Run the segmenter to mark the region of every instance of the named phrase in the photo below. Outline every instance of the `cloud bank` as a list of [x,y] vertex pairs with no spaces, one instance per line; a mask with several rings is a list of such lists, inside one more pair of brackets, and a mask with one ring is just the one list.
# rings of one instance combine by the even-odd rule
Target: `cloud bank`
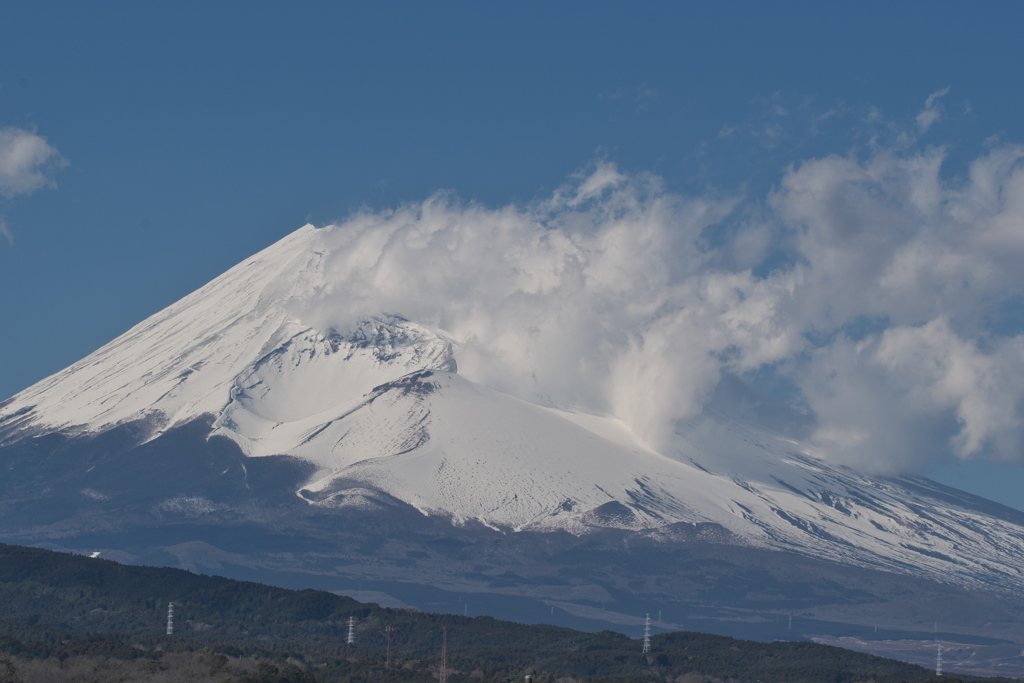
[[806,160],[787,167],[774,188],[762,197],[720,193],[686,197],[666,190],[656,176],[624,173],[604,161],[573,177],[550,197],[530,204],[489,208],[441,194],[388,211],[364,211],[329,229],[328,286],[313,300],[297,306],[297,314],[320,327],[342,329],[364,316],[388,311],[449,332],[460,340],[459,371],[482,384],[531,400],[616,415],[656,448],[666,448],[679,421],[699,416],[725,377],[789,386],[789,400],[812,419],[807,438],[833,460],[884,473],[908,470],[948,457],[1021,460],[1024,401],[1024,146],[992,145],[957,178],[942,175],[946,150],[893,144]]

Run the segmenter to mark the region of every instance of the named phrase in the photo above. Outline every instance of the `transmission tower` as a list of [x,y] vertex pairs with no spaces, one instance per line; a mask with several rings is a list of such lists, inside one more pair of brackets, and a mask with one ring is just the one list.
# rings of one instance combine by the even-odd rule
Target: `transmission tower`
[[447,626],[443,626],[443,633],[442,648],[441,659],[441,663],[439,679],[439,683],[447,683]]
[[354,624],[355,621],[354,616],[350,616],[348,622],[347,645],[354,645],[355,641],[355,637]]
[[167,621],[166,632],[167,635],[173,635],[173,602],[169,602],[168,607]]
[[391,642],[393,626],[388,625],[385,630],[386,639],[387,643],[386,656],[386,669],[389,670],[391,669]]
[[645,627],[642,652],[646,654],[650,653],[651,649],[650,642],[650,627],[651,621],[649,613],[646,616]]
[[943,675],[942,670],[942,656],[941,643],[937,648],[936,671],[936,677],[940,677]]

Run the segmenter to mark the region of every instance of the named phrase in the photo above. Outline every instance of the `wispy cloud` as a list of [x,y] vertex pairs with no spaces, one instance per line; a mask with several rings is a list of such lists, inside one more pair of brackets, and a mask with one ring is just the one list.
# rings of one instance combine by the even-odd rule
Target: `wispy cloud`
[[939,100],[947,95],[951,91],[948,86],[940,90],[932,93],[926,100],[924,108],[918,114],[915,120],[919,131],[922,134],[926,133],[931,127],[936,122],[941,118],[941,112],[939,106]]

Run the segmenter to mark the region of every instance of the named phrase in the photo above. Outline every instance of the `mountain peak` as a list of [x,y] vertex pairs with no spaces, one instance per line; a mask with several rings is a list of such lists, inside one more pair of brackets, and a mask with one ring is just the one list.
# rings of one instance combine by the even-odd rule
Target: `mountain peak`
[[[307,226],[243,262],[65,370],[34,385],[0,406],[0,447],[49,431],[86,439],[126,424],[141,443],[157,440],[177,426],[193,425],[203,438],[227,437],[249,458],[284,455],[303,461],[302,480],[289,490],[313,510],[400,501],[427,515],[514,532],[565,530],[581,535],[600,528],[652,530],[684,523],[715,530],[737,543],[792,551],[841,563],[957,580],[967,585],[1021,585],[1018,549],[1024,546],[1024,524],[1010,511],[998,511],[969,496],[951,496],[927,482],[871,478],[807,455],[802,445],[756,428],[703,418],[682,426],[665,449],[654,451],[618,419],[538,405],[476,383],[456,372],[459,342],[450,335],[395,314],[361,315],[327,309],[344,305],[343,292],[331,291],[325,232]],[[125,481],[92,473],[86,499],[108,501]],[[165,517],[179,508],[166,502],[194,498],[188,486],[170,498],[149,503]],[[216,514],[221,502],[190,507],[190,514]]]
[[9,399],[0,406],[0,445],[31,432],[97,433],[127,422],[146,420],[153,436],[202,415],[217,415],[221,433],[231,436],[228,424],[241,406],[263,420],[291,422],[346,401],[400,375],[420,369],[456,370],[452,340],[396,315],[365,316],[347,329],[319,330],[298,312],[324,287],[324,232],[308,224],[234,267],[196,291],[149,318],[80,361]]

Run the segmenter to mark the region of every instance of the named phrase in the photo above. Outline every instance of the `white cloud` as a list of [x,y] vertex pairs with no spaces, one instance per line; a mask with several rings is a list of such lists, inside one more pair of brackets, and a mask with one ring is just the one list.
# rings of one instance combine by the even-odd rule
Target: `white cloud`
[[387,311],[451,332],[462,342],[458,357],[460,372],[486,385],[535,401],[575,406],[618,416],[653,446],[667,445],[677,421],[699,414],[724,377],[786,377],[816,422],[809,436],[831,458],[868,469],[897,471],[949,456],[1020,459],[1024,416],[1024,330],[996,332],[990,323],[1005,306],[1024,300],[1024,147],[996,144],[957,180],[943,179],[944,149],[907,150],[898,140],[890,149],[875,145],[868,155],[831,155],[791,165],[768,196],[742,199],[717,193],[689,198],[668,192],[654,176],[626,174],[605,161],[574,177],[547,200],[492,209],[442,195],[389,211],[361,213],[332,229],[327,263],[330,285],[312,301],[295,305],[295,314],[323,328],[344,328],[363,316]]
[[[30,131],[12,127],[0,128],[0,197],[10,199],[17,196],[30,194],[43,187],[52,187],[56,184],[51,177],[54,170],[64,166],[68,163],[45,139]],[[4,219],[0,215],[0,235],[6,238],[9,244],[13,244],[13,234]]]
[[992,447],[999,454],[1010,455],[1019,450],[1020,408],[1022,393],[1019,383],[1024,365],[1024,336],[998,340],[990,350],[982,351],[976,343],[965,340],[951,329],[947,319],[941,317],[921,326],[891,328],[880,337],[875,359],[903,391],[912,406],[928,413],[955,412],[959,427],[952,441],[953,451],[963,458]]
[[[726,272],[708,266],[713,253],[704,246],[704,230],[730,215],[736,205],[735,199],[685,198],[666,193],[654,177],[623,175],[611,165],[601,164],[558,190],[550,200],[526,206],[495,209],[457,203],[443,195],[389,212],[360,214],[334,230],[335,244],[327,265],[332,285],[312,306],[296,309],[297,315],[322,327],[344,327],[365,315],[387,310],[449,331],[463,342],[458,357],[460,372],[489,386],[533,400],[617,414],[652,442],[663,442],[675,419],[699,412],[703,400],[717,383],[720,367],[754,358],[774,359],[789,344],[759,299],[778,295],[776,280],[760,280],[745,272]],[[320,320],[314,311],[331,311]]]
[[792,373],[820,424],[814,437],[835,457],[880,468],[897,469],[949,454],[959,457],[985,456],[1019,460],[1024,408],[1024,366],[1020,361],[1024,335],[998,335],[989,325],[1000,309],[1024,295],[1024,275],[1019,266],[1024,249],[1024,148],[1009,145],[994,149],[971,163],[966,179],[946,182],[939,176],[944,152],[934,149],[903,155],[880,149],[871,158],[827,157],[792,168],[771,200],[779,218],[796,234],[795,243],[802,260],[798,327],[821,340],[806,363],[794,362]]
[[17,128],[9,127],[0,129],[0,195],[10,198],[15,196],[29,194],[43,187],[54,186],[54,182],[50,176],[53,169],[61,167],[67,163],[54,147],[49,145],[44,138],[32,132]]
[[923,465],[947,453],[963,458],[984,455],[1005,461],[1020,458],[1022,391],[1019,380],[1024,372],[1024,336],[999,340],[994,349],[982,350],[977,343],[966,340],[952,330],[947,319],[941,317],[922,325],[893,327],[856,343],[845,337],[815,351],[813,360],[801,369],[800,385],[818,415],[819,425],[813,437],[832,458],[876,470],[896,470]]
[[932,93],[926,100],[924,108],[917,116],[915,120],[920,134],[926,133],[931,127],[935,123],[941,118],[941,112],[938,103],[939,100],[947,95],[951,91],[949,86]]

